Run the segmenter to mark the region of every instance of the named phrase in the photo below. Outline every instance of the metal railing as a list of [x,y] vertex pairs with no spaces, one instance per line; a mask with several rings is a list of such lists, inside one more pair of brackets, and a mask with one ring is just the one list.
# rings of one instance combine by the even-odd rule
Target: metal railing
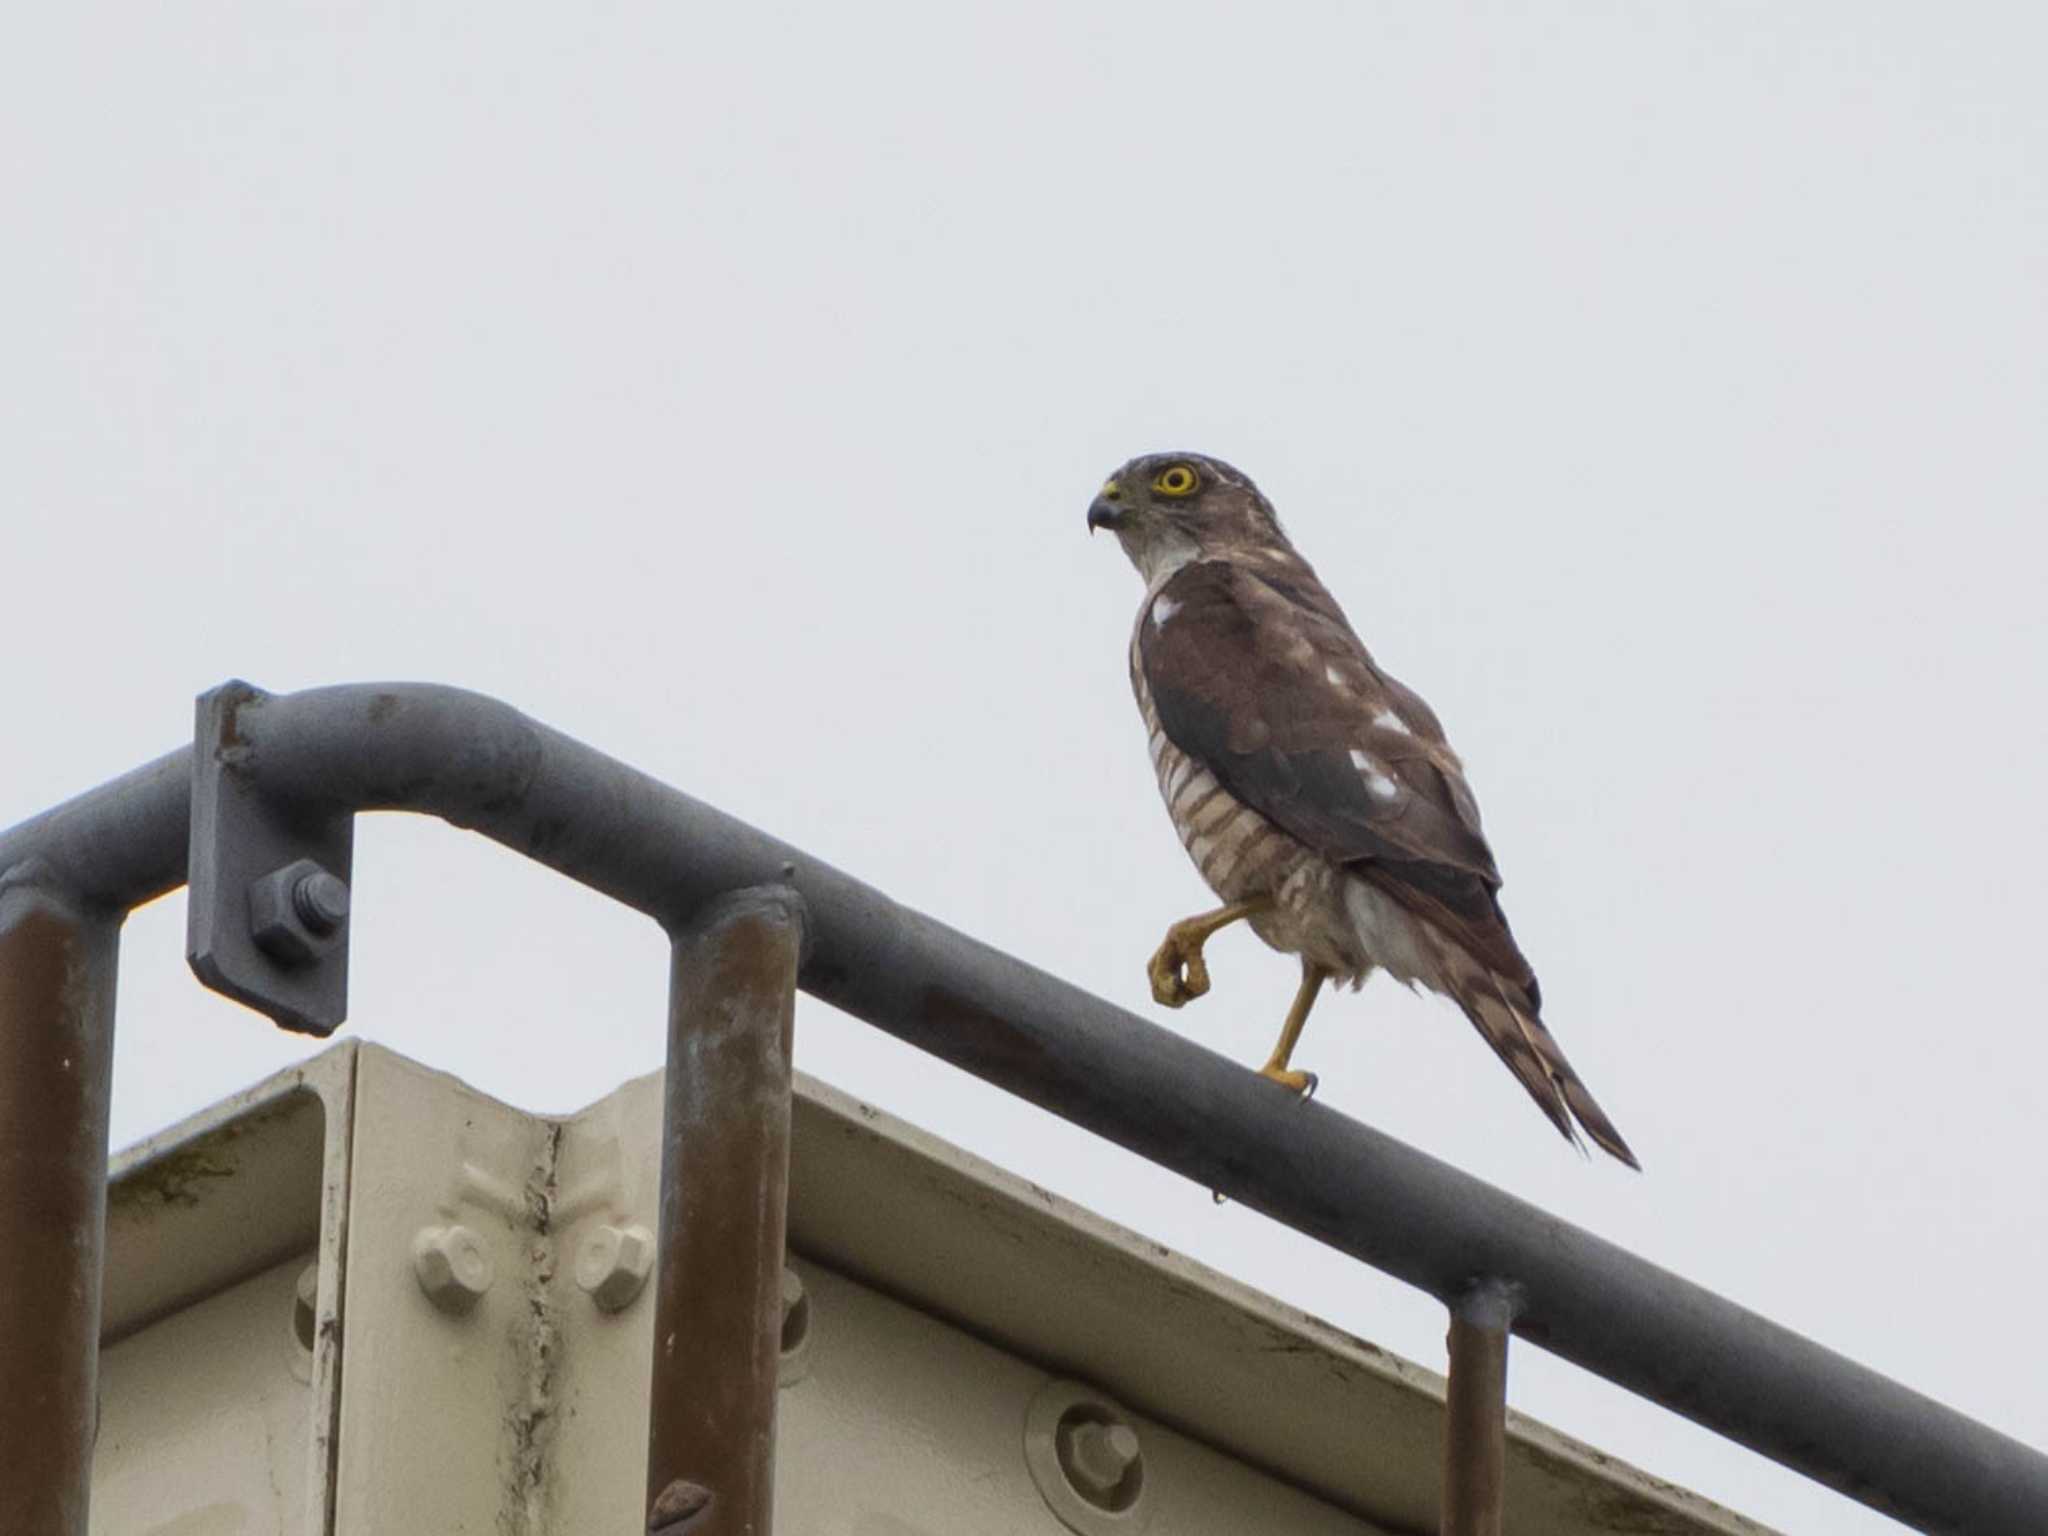
[[789,1033],[795,987],[1441,1299],[1453,1314],[1444,1529],[1457,1535],[1499,1531],[1504,1348],[1511,1332],[1922,1531],[2021,1536],[2048,1531],[2048,1458],[2016,1441],[1320,1104],[1300,1104],[1218,1055],[951,929],[667,786],[485,697],[434,685],[344,686],[275,697],[233,682],[200,698],[196,742],[0,835],[0,1438],[11,1464],[0,1529],[23,1536],[85,1536],[93,1424],[116,940],[126,910],[189,882],[189,957],[202,980],[294,1029],[325,1035],[344,1018],[352,816],[366,810],[424,811],[479,832],[655,918],[674,941],[649,1471],[650,1531],[767,1531],[789,1095]]

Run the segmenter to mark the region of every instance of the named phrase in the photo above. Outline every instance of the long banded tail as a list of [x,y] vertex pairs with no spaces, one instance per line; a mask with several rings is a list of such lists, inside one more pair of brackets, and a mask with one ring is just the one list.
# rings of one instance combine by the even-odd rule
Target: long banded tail
[[1501,978],[1450,939],[1419,923],[1436,952],[1442,975],[1453,997],[1480,1033],[1564,1137],[1579,1145],[1578,1127],[1600,1148],[1631,1168],[1640,1171],[1639,1161],[1585,1086],[1534,1009],[1521,1000],[1521,989]]

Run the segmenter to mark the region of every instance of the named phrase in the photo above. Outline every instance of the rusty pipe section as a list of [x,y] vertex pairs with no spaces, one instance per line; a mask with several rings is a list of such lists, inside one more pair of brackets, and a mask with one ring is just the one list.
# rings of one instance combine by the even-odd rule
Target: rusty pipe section
[[791,1117],[793,1013],[805,929],[801,900],[786,889],[756,888],[716,902],[673,946],[648,1455],[648,1533],[660,1536],[768,1536],[772,1528],[772,1482]]
[[1451,1306],[1448,1345],[1449,1366],[1445,1418],[1444,1487],[1440,1536],[1502,1536],[1505,1510],[1505,1404],[1508,1340],[1517,1305],[1513,1287],[1490,1279],[1474,1286]]
[[100,1317],[109,1105],[119,917],[87,907],[48,881],[46,868],[25,866],[0,874],[0,1435],[8,1470],[0,1479],[0,1530],[11,1536],[86,1536],[92,1449],[96,1428],[96,1378]]

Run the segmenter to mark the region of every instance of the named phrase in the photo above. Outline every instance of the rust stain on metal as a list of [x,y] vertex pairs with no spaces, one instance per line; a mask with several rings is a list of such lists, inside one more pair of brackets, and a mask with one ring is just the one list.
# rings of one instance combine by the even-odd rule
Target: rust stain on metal
[[264,1107],[238,1117],[200,1137],[132,1167],[107,1188],[108,1210],[129,1218],[168,1208],[184,1209],[200,1205],[213,1189],[244,1172],[244,1161],[237,1144],[270,1123],[303,1112],[299,1099],[287,1095]]
[[231,1178],[240,1171],[236,1163],[216,1160],[209,1149],[204,1146],[177,1151],[133,1171],[109,1190],[109,1209],[123,1211],[164,1207],[190,1208],[199,1205],[210,1182]]
[[1505,1505],[1505,1401],[1509,1320],[1513,1304],[1503,1296],[1481,1296],[1475,1287],[1473,1305],[1461,1304],[1452,1310],[1448,1340],[1449,1370],[1446,1399],[1441,1536],[1502,1536]]
[[0,1440],[19,1475],[0,1479],[0,1530],[82,1535],[86,1531],[100,1306],[108,1095],[112,1044],[115,932],[111,919],[75,910],[51,893],[23,883],[0,890],[0,1126],[6,1126],[13,1151],[0,1161],[0,1382]]
[[261,690],[238,680],[222,686],[221,692],[226,696],[227,707],[220,712],[216,755],[219,761],[232,767],[240,764],[249,755],[250,745],[240,728],[240,712],[244,706],[263,697]]
[[[654,1276],[655,1342],[650,1397],[648,1479],[651,1531],[763,1536],[771,1529],[774,1431],[779,1368],[791,1108],[791,1031],[802,938],[801,906],[787,892],[740,892],[700,916],[701,926],[675,943],[664,1108],[660,1247]],[[662,1500],[715,1469],[720,1493],[689,1515],[669,1516]]]

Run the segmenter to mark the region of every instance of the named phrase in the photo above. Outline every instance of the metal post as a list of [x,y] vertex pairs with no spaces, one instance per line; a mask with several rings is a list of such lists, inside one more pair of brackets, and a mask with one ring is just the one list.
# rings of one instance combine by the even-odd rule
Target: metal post
[[794,995],[803,942],[802,902],[790,891],[764,888],[740,892],[719,902],[674,944],[664,1119],[653,1377],[650,1403],[647,1529],[656,1536],[769,1536],[772,1526],[772,1476],[790,1132]]
[[1508,1337],[1516,1306],[1512,1287],[1490,1279],[1472,1286],[1451,1307],[1448,1341],[1449,1368],[1445,1420],[1444,1489],[1440,1536],[1502,1536],[1505,1504],[1505,1401]]
[[0,1437],[9,1471],[0,1480],[0,1530],[12,1536],[85,1536],[97,1408],[96,1387],[118,920],[75,904],[29,867],[0,873],[0,1384]]

